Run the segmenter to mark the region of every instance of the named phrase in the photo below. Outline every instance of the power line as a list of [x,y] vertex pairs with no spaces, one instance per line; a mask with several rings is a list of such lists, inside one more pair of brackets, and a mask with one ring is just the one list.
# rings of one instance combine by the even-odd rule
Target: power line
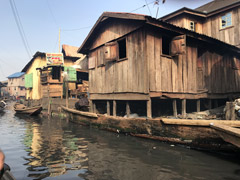
[[48,0],[46,0],[48,8],[52,17],[54,22],[55,22],[55,23],[58,28],[58,24],[54,15],[51,8]]
[[134,10],[133,10],[129,12],[133,12],[146,7],[147,6],[154,3],[156,0],[153,1],[149,3],[147,3],[140,7]]
[[15,4],[14,0],[9,0],[10,2],[11,7],[14,17],[15,21],[17,25],[18,29],[19,32],[23,43],[26,51],[30,59],[31,59],[31,51],[27,41],[26,35],[25,35],[24,31],[20,18],[18,14],[17,8]]
[[145,0],[146,4],[147,7],[151,16],[152,16],[150,9],[147,3],[147,0]]
[[86,26],[88,27],[84,27],[75,29],[61,29],[61,31],[78,31],[79,30],[91,28],[93,26]]

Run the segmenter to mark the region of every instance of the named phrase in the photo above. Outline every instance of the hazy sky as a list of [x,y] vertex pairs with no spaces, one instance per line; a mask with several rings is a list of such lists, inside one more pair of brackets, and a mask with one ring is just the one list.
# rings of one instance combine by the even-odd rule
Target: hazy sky
[[[44,52],[58,52],[58,47],[59,27],[61,30],[61,44],[66,44],[80,47],[92,27],[102,13],[106,11],[117,12],[130,12],[144,14],[156,17],[156,14],[158,6],[154,4],[154,0],[74,0],[0,0],[0,81],[8,79],[6,77],[16,72],[20,72],[23,68],[37,51]],[[159,0],[159,7],[158,18],[183,7],[196,8],[212,0],[167,0],[163,5],[161,0]],[[14,17],[14,13],[17,19],[20,19],[17,24]],[[24,45],[22,38],[27,39]],[[23,31],[19,31],[18,28],[23,29]],[[11,7],[12,7],[16,10],[13,11]]]

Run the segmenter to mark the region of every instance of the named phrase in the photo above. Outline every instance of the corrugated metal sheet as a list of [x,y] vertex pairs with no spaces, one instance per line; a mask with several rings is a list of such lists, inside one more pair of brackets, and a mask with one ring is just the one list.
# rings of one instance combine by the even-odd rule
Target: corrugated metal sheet
[[215,0],[213,1],[208,3],[195,9],[197,11],[205,13],[210,13],[223,8],[234,4],[240,2],[240,0]]
[[7,77],[8,78],[16,78],[20,77],[26,73],[23,72],[17,72]]

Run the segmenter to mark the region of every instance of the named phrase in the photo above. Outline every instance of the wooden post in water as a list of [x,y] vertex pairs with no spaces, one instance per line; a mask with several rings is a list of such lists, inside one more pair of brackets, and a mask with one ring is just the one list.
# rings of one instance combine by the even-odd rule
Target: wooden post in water
[[96,103],[93,101],[92,100],[93,108],[93,113],[97,113]]
[[177,117],[177,100],[175,99],[173,99],[173,116],[176,117]]
[[236,119],[235,114],[235,106],[233,102],[226,102],[226,106],[225,117],[226,120],[235,120]]
[[182,99],[182,115],[184,119],[186,116],[186,99]]
[[107,115],[110,115],[110,101],[107,101]]
[[152,118],[152,110],[151,97],[147,102],[147,116],[148,118]]
[[117,116],[117,107],[116,100],[113,100],[113,116]]
[[92,112],[93,112],[93,104],[92,100],[89,100],[89,111]]
[[131,112],[130,111],[130,106],[128,100],[126,103],[126,111],[127,117],[129,117]]
[[200,99],[198,99],[196,104],[197,106],[197,112],[200,112],[201,107],[200,106],[200,102],[201,104]]

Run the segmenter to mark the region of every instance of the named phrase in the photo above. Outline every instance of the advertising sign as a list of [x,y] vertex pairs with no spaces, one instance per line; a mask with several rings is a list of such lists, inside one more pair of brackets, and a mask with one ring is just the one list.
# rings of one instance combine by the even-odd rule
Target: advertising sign
[[46,53],[46,57],[47,65],[59,65],[57,66],[62,65],[64,64],[63,53]]

